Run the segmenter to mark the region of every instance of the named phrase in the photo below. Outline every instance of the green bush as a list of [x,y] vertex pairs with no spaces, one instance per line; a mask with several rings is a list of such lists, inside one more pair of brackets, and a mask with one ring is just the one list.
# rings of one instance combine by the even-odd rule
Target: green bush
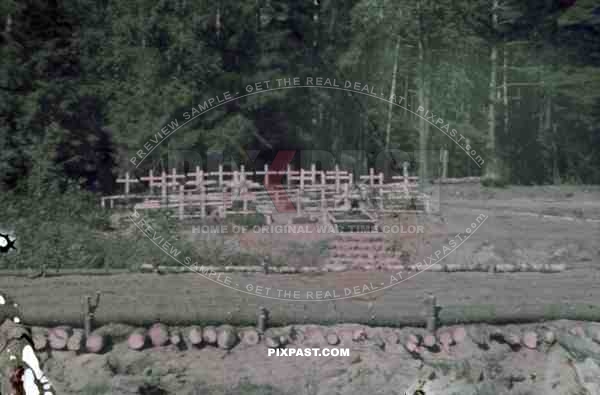
[[[7,192],[0,195],[0,205],[4,214],[0,219],[0,230],[10,232],[17,240],[15,245],[18,251],[1,256],[0,269],[26,269],[39,270],[43,266],[49,271],[70,268],[123,268],[136,269],[141,263],[177,265],[174,260],[160,251],[142,231],[132,225],[125,231],[113,229],[110,224],[111,211],[100,208],[97,196],[72,186],[63,191],[49,189],[41,193]],[[177,220],[171,219],[173,213],[163,210],[156,212],[147,211],[143,213],[146,220],[157,232],[182,252],[179,257],[194,253],[191,244],[183,240],[178,240]]]

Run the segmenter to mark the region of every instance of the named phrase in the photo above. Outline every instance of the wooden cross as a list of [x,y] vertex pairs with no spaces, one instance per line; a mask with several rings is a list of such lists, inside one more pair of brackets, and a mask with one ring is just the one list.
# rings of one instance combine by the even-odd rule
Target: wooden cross
[[161,177],[155,177],[153,174],[153,170],[149,170],[149,176],[139,178],[143,181],[148,181],[149,183],[150,192],[153,193],[154,188],[156,185],[156,180],[157,182],[158,180],[160,185]]
[[189,180],[191,181],[186,182],[186,184],[191,185],[195,185],[196,189],[203,190],[205,185],[204,178],[205,176],[203,170],[198,166],[196,166],[195,171],[194,173],[188,173],[188,176],[193,177],[194,177],[194,180]]
[[178,179],[185,179],[187,175],[178,175],[175,168],[172,168],[171,174],[166,177],[171,179],[171,180],[168,184],[168,186],[171,186],[173,191],[177,191],[178,189],[179,184]]
[[125,174],[125,178],[123,179],[117,179],[116,182],[125,184],[125,195],[128,195],[130,192],[130,184],[136,183],[140,182],[136,179],[134,179],[130,178],[129,173],[130,172],[126,172]]

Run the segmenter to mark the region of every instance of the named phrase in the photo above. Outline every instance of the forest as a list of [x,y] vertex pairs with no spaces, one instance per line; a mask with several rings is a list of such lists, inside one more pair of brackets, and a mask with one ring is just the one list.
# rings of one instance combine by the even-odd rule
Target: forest
[[[6,226],[34,228],[43,235],[38,242],[58,246],[66,233],[79,237],[82,226],[96,227],[107,218],[91,208],[98,206],[98,194],[117,193],[116,178],[125,172],[198,165],[188,153],[224,152],[223,162],[253,165],[270,162],[279,150],[326,150],[335,153],[355,151],[351,158],[335,157],[336,161],[376,167],[378,154],[394,150],[408,153],[412,170],[425,177],[437,173],[432,161],[442,148],[449,151],[448,177],[479,176],[490,185],[600,184],[600,8],[594,0],[309,0],[153,0],[0,0],[0,188]],[[152,151],[151,158],[134,169],[130,159],[171,122],[207,101],[260,82],[294,78],[320,77],[355,82],[377,88],[386,100],[377,100],[355,92],[327,89],[281,89],[231,100],[192,120]],[[486,162],[479,168],[460,147],[425,118],[394,104],[392,98],[401,98],[405,104],[426,109],[458,131]],[[77,217],[78,225],[61,231],[49,219]],[[186,158],[173,161],[174,152]]]
[[155,151],[145,167],[165,167],[169,150],[226,151],[238,163],[251,160],[244,151],[267,153],[282,149],[313,150],[327,148],[334,153],[350,149],[367,153],[359,160],[373,167],[374,155],[390,148],[412,153],[449,149],[449,176],[481,175],[511,184],[600,183],[599,159],[600,9],[593,0],[472,1],[427,0],[253,1],[138,0],[125,2],[106,0],[2,0],[0,8],[2,24],[0,90],[0,182],[4,191],[22,184],[48,186],[69,181],[92,191],[112,192],[115,177],[127,169],[130,157],[173,118],[212,97],[241,90],[249,84],[282,78],[311,76],[361,82],[429,110],[459,130],[486,160],[482,170],[469,161],[454,143],[422,118],[389,103],[342,91],[322,89],[280,90],[233,100],[188,124]]

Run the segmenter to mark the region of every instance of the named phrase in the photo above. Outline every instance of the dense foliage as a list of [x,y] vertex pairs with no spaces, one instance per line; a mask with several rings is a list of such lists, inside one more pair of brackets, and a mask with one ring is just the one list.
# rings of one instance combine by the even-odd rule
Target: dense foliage
[[[357,81],[411,100],[421,91],[426,107],[469,139],[488,165],[498,161],[501,174],[514,183],[600,182],[598,112],[600,88],[599,9],[592,0],[479,1],[383,0],[306,1],[229,1],[173,0],[167,1],[1,0],[0,19],[4,24],[1,44],[0,87],[0,179],[4,190],[14,188],[19,180],[35,176],[39,183],[73,179],[89,190],[107,192],[113,188],[113,177],[127,168],[129,158],[174,117],[211,97],[241,90],[247,84],[279,78],[317,76]],[[270,160],[277,149],[328,149],[337,155],[343,150],[364,150],[358,159],[376,167],[376,155],[386,147],[405,151],[450,149],[449,176],[476,175],[481,170],[447,137],[400,108],[374,98],[327,89],[287,89],[247,97],[219,107],[185,126],[158,148],[144,166],[169,166],[167,151],[180,148],[201,153],[221,149],[238,161],[254,161],[249,152],[260,149],[259,160]],[[491,48],[496,48],[496,95],[490,95]],[[494,103],[494,133],[490,134],[490,97]],[[505,103],[504,77],[507,83]]]
[[[385,100],[392,94],[405,99],[402,105],[423,106],[464,135],[485,162],[481,169],[464,154],[463,149],[424,119],[378,98],[331,89],[282,89],[234,100],[205,113],[166,139],[137,170],[140,174],[151,168],[206,164],[206,151],[224,151],[226,160],[261,166],[282,149],[331,151],[336,161],[361,167],[381,166],[377,155],[386,149],[407,151],[412,171],[437,177],[440,148],[449,150],[448,176],[487,175],[486,184],[600,183],[600,9],[594,0],[409,0],[216,0],[0,0],[0,185],[3,207],[11,207],[3,218],[33,237],[36,225],[39,238],[29,244],[48,243],[48,255],[64,256],[102,230],[108,218],[92,213],[97,203],[93,194],[115,192],[114,176],[133,170],[129,159],[166,125],[184,112],[226,92],[243,92],[246,85],[262,81],[309,76],[357,82],[378,88]],[[96,253],[110,260],[100,243],[76,259],[93,259]],[[187,164],[175,158],[173,152],[184,152]],[[78,221],[59,221],[74,215]],[[57,229],[40,229],[54,223]]]

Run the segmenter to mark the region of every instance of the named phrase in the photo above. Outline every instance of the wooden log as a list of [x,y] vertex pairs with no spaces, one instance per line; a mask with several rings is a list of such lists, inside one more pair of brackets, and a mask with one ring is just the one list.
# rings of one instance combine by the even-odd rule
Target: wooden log
[[141,350],[145,347],[146,343],[147,336],[146,335],[146,331],[142,329],[137,329],[129,335],[127,342],[129,348],[137,351]]
[[464,342],[467,336],[467,333],[464,327],[460,326],[462,327],[456,327],[452,332],[452,336],[454,343],[459,344]]
[[505,338],[507,344],[513,348],[519,348],[521,345],[521,335],[515,332],[513,332],[508,334]]
[[290,343],[290,340],[288,336],[286,335],[281,335],[280,334],[279,339],[280,346],[284,346]]
[[235,330],[232,326],[228,325],[223,325],[218,328],[217,333],[217,343],[218,347],[227,350],[231,349],[238,343],[239,339],[237,334]]
[[78,352],[82,350],[84,343],[84,337],[85,339],[84,331],[79,329],[75,329],[72,334],[69,338],[67,344],[67,350],[72,351]]
[[410,341],[405,343],[405,349],[410,353],[414,355],[419,354],[421,350],[419,346],[418,345]]
[[366,340],[367,338],[367,333],[365,329],[363,328],[359,328],[361,329],[357,329],[353,332],[352,339],[352,340],[356,342],[360,342]]
[[67,326],[58,326],[60,327],[50,328],[48,335],[48,340],[50,347],[54,350],[63,350],[67,347],[68,340],[72,332],[71,328]]
[[217,331],[215,327],[213,326],[206,326],[203,330],[203,341],[207,344],[212,345],[216,345],[217,343]]
[[335,345],[339,344],[340,340],[336,333],[330,332],[332,333],[327,334],[326,336],[326,340],[329,345]]
[[277,336],[267,335],[269,336],[265,336],[265,345],[269,348],[277,348],[281,347],[281,345],[279,337]]
[[169,341],[173,346],[178,347],[182,346],[183,342],[181,334],[179,330],[171,330]]
[[260,335],[258,331],[256,329],[252,328],[248,328],[242,332],[242,342],[247,345],[253,346],[258,344],[260,341]]
[[526,331],[528,332],[525,332],[522,338],[522,345],[529,349],[536,349],[538,344],[538,337],[536,332],[530,331]]
[[543,336],[543,340],[545,344],[549,345],[553,345],[556,341],[556,336],[554,332],[550,330],[546,330]]
[[444,351],[449,352],[450,348],[450,347],[453,343],[453,338],[451,333],[447,331],[445,331],[438,334],[439,341]]
[[105,337],[100,334],[96,333],[92,333],[86,340],[85,346],[87,351],[91,353],[101,353],[106,346],[106,342]]
[[421,344],[421,336],[414,334],[413,335],[412,333],[408,335],[406,342],[413,343],[417,345],[417,346]]
[[148,334],[151,342],[154,347],[160,347],[166,345],[169,340],[169,335],[168,328],[164,324],[160,323],[156,323],[149,329]]
[[188,336],[189,341],[192,346],[198,347],[202,345],[203,341],[203,333],[202,328],[201,328],[197,326],[193,326],[189,331]]
[[487,347],[489,340],[489,331],[487,327],[481,326],[477,326],[469,328],[468,334],[475,344],[483,348]]
[[437,342],[436,343],[436,339],[434,335],[429,334],[425,336],[424,335],[423,344],[423,345],[429,349],[431,349],[435,347]]
[[31,333],[32,331],[32,338],[34,345],[34,350],[41,351],[46,349],[48,345],[48,330],[44,328],[37,327],[33,327]]

